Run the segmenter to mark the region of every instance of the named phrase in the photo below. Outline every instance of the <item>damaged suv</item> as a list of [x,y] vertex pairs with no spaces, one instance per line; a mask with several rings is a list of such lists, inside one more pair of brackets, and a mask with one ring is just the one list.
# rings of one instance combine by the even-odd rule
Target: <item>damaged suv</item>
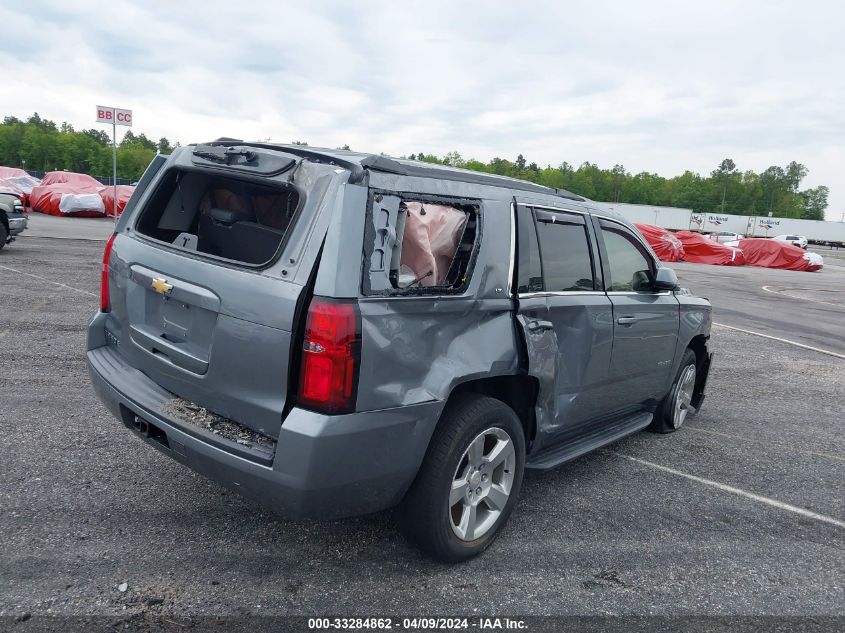
[[625,220],[574,194],[508,178],[365,154],[222,139],[155,157],[104,248],[100,309],[89,326],[87,362],[96,392],[114,415],[149,444],[203,474],[290,517],[334,518],[371,512],[397,505],[404,531],[427,552],[444,561],[459,561],[480,553],[490,544],[514,507],[526,469],[545,470],[647,427],[664,433],[676,430],[702,403],[709,367],[710,303],[679,288],[674,272],[661,266],[636,230]]

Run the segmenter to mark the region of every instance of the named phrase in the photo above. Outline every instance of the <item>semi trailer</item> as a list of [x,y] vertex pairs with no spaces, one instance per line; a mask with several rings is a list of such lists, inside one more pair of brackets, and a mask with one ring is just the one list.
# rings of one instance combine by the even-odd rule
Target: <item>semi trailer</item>
[[671,230],[689,230],[704,233],[732,232],[749,237],[774,237],[780,235],[800,235],[806,237],[810,243],[845,247],[845,222],[739,215],[710,212],[696,212],[691,209],[622,203],[596,202],[599,207],[619,213],[631,222],[653,224]]

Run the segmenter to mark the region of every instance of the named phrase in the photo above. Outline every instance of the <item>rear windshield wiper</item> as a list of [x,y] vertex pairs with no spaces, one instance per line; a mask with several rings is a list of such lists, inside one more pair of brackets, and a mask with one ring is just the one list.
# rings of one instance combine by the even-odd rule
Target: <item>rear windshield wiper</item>
[[218,162],[228,162],[224,147],[204,146],[194,148],[193,155],[197,157]]
[[193,152],[194,156],[217,162],[229,164],[232,159],[237,156],[243,156],[247,162],[253,161],[257,155],[255,151],[242,148],[223,147],[211,146],[199,146]]
[[243,156],[247,162],[251,162],[255,159],[257,155],[255,151],[242,148],[234,148],[230,147],[226,148],[225,152],[227,159],[236,156]]

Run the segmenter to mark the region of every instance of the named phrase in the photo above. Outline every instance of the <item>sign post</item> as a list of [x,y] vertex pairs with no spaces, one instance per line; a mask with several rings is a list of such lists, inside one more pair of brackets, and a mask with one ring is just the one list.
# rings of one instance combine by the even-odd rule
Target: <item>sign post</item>
[[97,110],[97,117],[96,121],[99,123],[111,123],[113,128],[113,211],[115,224],[117,223],[118,215],[117,174],[116,147],[116,125],[132,126],[132,111],[110,107],[102,106],[96,106]]

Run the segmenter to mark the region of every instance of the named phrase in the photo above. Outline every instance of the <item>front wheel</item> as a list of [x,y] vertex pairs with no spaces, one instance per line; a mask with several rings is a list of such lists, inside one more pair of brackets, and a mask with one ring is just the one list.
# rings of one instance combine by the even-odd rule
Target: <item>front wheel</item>
[[488,547],[509,517],[521,487],[525,458],[525,440],[522,426],[514,411],[500,400],[474,394],[467,394],[448,404],[434,435],[419,473],[403,502],[400,515],[403,529],[407,536],[433,557],[446,562],[458,562],[476,556]]
[[678,430],[689,416],[695,414],[695,409],[692,404],[697,376],[697,365],[695,353],[690,349],[686,349],[676,378],[668,394],[657,408],[650,429],[660,433],[670,433]]

